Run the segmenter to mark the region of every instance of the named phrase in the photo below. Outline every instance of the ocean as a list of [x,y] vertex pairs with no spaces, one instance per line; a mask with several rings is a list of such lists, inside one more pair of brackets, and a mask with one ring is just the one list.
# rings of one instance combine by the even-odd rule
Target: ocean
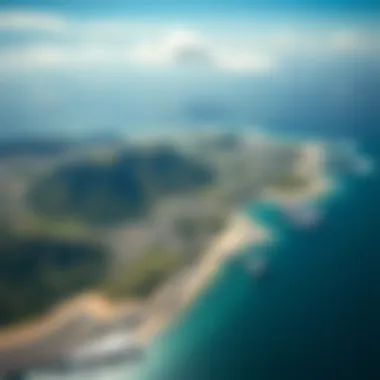
[[[233,259],[223,267],[210,287],[186,313],[152,347],[146,368],[135,377],[139,380],[244,380],[253,379],[262,380],[295,379],[306,380],[353,379],[357,380],[380,379],[380,179],[375,172],[369,176],[343,175],[336,179],[336,190],[316,203],[323,215],[322,221],[312,228],[300,228],[284,219],[281,213],[270,205],[248,205],[247,212],[275,231],[275,240],[267,246],[250,248],[243,255],[255,255],[259,249],[261,254],[268,256],[269,276],[259,282],[246,273],[240,257]],[[357,141],[361,152],[369,154],[378,166],[380,162],[380,144],[374,140],[370,141]]]
[[[149,350],[147,363],[141,368],[119,367],[86,375],[70,376],[70,380],[76,379],[143,380],[299,380],[361,380],[380,379],[380,179],[376,171],[370,176],[343,175],[334,178],[336,186],[333,192],[315,202],[323,217],[314,227],[306,228],[291,223],[271,204],[248,204],[245,210],[251,216],[258,219],[274,233],[274,239],[268,245],[251,247],[232,259],[222,267],[209,287],[156,341]],[[268,261],[268,276],[259,281],[247,273],[242,259],[259,254]],[[369,140],[357,141],[360,151],[370,156],[378,168],[380,164],[380,142],[374,139]]]

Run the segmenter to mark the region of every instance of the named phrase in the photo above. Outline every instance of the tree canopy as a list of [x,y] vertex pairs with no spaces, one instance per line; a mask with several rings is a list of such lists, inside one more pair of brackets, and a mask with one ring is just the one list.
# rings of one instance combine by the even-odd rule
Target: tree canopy
[[98,285],[104,280],[108,270],[108,259],[102,247],[88,242],[61,240],[37,236],[22,236],[15,233],[2,230],[0,234],[0,326],[35,316],[43,312],[56,303],[79,292]]
[[53,217],[69,216],[84,220],[91,223],[101,223],[118,222],[128,218],[134,218],[144,215],[156,200],[161,197],[195,190],[212,182],[214,173],[208,167],[180,154],[170,147],[160,146],[153,148],[132,148],[115,155],[113,159],[103,163],[87,160],[75,163],[69,163],[59,167],[50,174],[40,180],[34,185],[29,193],[29,200],[33,209],[40,214]]

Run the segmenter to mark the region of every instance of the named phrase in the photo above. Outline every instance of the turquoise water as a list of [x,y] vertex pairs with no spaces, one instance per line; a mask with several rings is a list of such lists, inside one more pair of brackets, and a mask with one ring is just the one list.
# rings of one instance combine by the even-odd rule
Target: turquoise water
[[[257,250],[268,259],[270,271],[268,278],[259,282],[246,274],[239,258],[233,259],[223,267],[214,282],[186,314],[159,339],[151,350],[147,366],[134,379],[155,380],[263,379],[380,379],[380,308],[379,304],[380,294],[380,239],[380,185],[379,178],[375,175],[359,178],[351,176],[341,177],[337,189],[328,197],[318,200],[317,205],[323,212],[323,220],[314,228],[303,228],[290,224],[277,209],[269,204],[251,205],[246,209],[250,214],[275,231],[275,240],[265,247],[251,248],[244,254],[253,256]],[[369,144],[362,147],[375,158],[379,151],[378,146]]]

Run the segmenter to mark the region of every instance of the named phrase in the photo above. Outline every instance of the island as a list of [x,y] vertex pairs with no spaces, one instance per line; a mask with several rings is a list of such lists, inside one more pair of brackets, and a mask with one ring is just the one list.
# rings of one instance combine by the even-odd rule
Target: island
[[248,245],[269,240],[271,233],[239,210],[248,202],[266,198],[282,204],[318,196],[328,191],[331,185],[324,173],[324,147],[314,142],[293,142],[259,138],[254,134],[204,132],[189,134],[173,134],[164,138],[130,138],[124,142],[119,139],[84,143],[61,143],[58,148],[34,147],[32,143],[14,145],[18,148],[0,162],[0,187],[3,210],[0,228],[0,367],[3,372],[43,368],[69,368],[78,364],[78,357],[85,362],[87,352],[94,353],[94,344],[114,334],[124,337],[128,348],[144,350],[163,328],[184,310],[207,284],[218,269],[229,257]]

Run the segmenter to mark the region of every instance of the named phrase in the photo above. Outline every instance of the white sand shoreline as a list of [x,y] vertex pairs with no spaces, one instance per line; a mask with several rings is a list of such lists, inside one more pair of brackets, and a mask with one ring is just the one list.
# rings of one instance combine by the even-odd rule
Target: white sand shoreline
[[[242,214],[236,214],[231,216],[227,227],[225,231],[214,239],[206,253],[202,256],[200,261],[192,268],[190,273],[186,273],[176,286],[183,289],[179,301],[174,310],[163,310],[161,314],[158,313],[149,317],[147,321],[137,332],[138,339],[146,343],[150,341],[164,326],[168,324],[178,311],[182,310],[192,302],[200,292],[212,279],[213,275],[228,258],[239,252],[239,250],[249,245],[266,241],[270,238],[270,233],[257,222]],[[177,292],[177,288],[173,289],[165,289],[159,290],[155,296],[157,300],[166,297],[170,297],[170,291],[172,291],[173,295]]]

